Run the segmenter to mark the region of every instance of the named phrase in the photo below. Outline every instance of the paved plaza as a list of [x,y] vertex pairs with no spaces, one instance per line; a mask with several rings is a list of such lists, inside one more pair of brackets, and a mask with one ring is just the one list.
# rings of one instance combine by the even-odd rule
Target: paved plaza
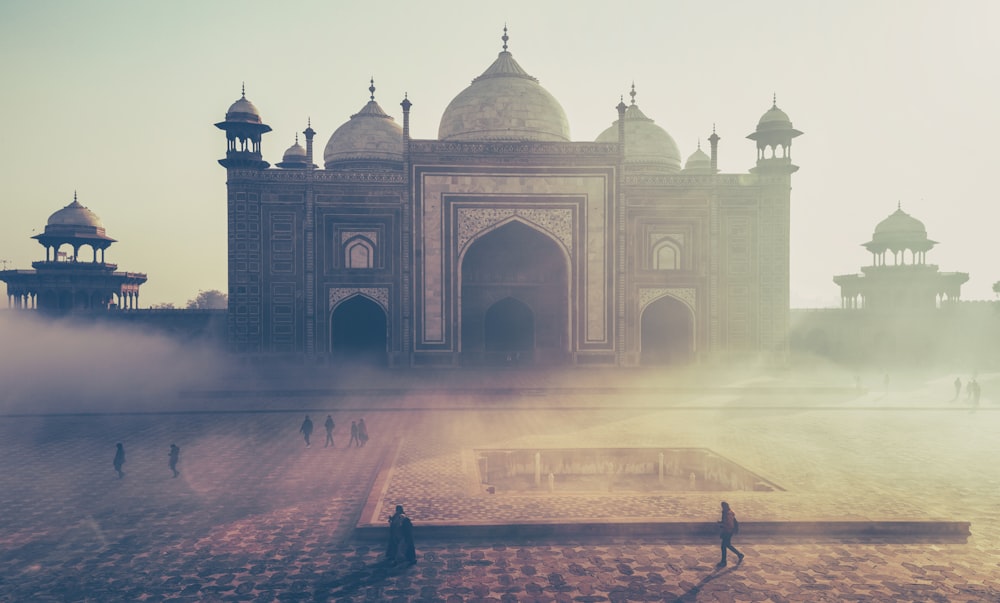
[[[857,392],[850,383],[780,378],[666,384],[581,373],[559,383],[511,372],[497,376],[447,375],[450,387],[425,375],[409,380],[388,376],[371,389],[312,383],[279,392],[252,383],[136,400],[133,413],[101,399],[81,402],[74,413],[60,412],[50,402],[40,414],[21,403],[0,418],[0,601],[1000,601],[1000,443],[1000,399],[990,396],[1000,380],[981,375],[985,396],[975,410],[963,398],[952,402],[951,379],[909,380]],[[469,450],[480,448],[638,447],[697,447],[710,449],[782,487],[774,492],[673,492],[486,493],[468,469]],[[884,540],[812,535],[799,539],[754,538],[755,521],[966,521],[972,524],[968,541],[899,538]],[[583,521],[715,522],[720,499],[729,500],[744,527],[733,543],[746,554],[745,562],[717,569],[719,538],[683,539],[576,534],[571,526]],[[417,565],[391,568],[380,562],[382,544],[359,536],[360,528],[383,521],[395,503],[403,503],[418,527]],[[519,524],[541,519],[570,527],[558,536],[533,537],[530,531],[435,538],[435,525]],[[348,448],[350,422],[364,417],[372,439],[365,448]],[[116,441],[126,448],[125,478],[118,480],[111,464]],[[171,442],[181,446],[180,478],[172,479],[166,457]],[[297,429],[308,413],[317,427],[308,449]],[[325,415],[336,419],[335,448],[323,448]]]

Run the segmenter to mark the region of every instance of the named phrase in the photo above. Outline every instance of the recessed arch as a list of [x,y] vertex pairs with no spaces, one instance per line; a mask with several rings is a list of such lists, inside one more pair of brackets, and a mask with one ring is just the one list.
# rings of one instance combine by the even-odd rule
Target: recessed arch
[[371,240],[363,236],[355,236],[344,242],[343,249],[344,264],[347,269],[372,269],[375,265],[375,260],[376,246]]
[[690,307],[681,300],[669,295],[665,295],[652,301],[642,309],[640,323],[640,363],[644,365],[676,365],[690,363],[694,357],[694,316]]
[[[460,271],[461,284],[458,305],[460,314],[461,348],[463,364],[505,363],[509,353],[518,356],[521,363],[550,364],[565,364],[569,358],[570,342],[569,261],[564,247],[548,233],[518,219],[512,219],[486,230],[471,241],[460,258]],[[507,335],[501,334],[502,330],[510,331]]]
[[388,323],[386,313],[380,304],[363,294],[356,294],[339,302],[331,309],[330,330],[330,348],[332,356],[339,362],[367,364],[383,366],[387,363],[388,341]]

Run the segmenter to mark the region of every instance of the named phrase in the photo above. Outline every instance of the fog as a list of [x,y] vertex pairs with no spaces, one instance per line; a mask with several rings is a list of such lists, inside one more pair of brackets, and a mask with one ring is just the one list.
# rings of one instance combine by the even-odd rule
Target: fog
[[168,336],[124,326],[117,326],[105,321],[55,320],[22,311],[0,312],[0,414],[13,414],[53,412],[90,412],[162,410],[182,390],[206,387],[233,376],[234,365],[231,359],[211,344],[194,341],[183,342]]

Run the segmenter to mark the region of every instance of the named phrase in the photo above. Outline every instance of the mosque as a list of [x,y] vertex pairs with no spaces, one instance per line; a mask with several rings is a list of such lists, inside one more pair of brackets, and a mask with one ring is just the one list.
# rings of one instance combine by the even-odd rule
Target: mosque
[[443,111],[435,141],[410,137],[410,99],[401,99],[401,124],[376,101],[374,82],[362,107],[328,137],[321,169],[314,161],[314,130],[309,125],[273,168],[264,158],[261,138],[271,129],[244,92],[216,126],[225,132],[228,209],[228,346],[247,356],[293,355],[320,361],[359,358],[397,367],[505,365],[538,366],[627,366],[679,364],[735,355],[782,355],[787,351],[789,320],[789,219],[792,139],[801,134],[774,103],[747,137],[757,148],[757,162],[745,173],[718,173],[719,136],[709,135],[710,155],[699,148],[684,161],[673,138],[639,107],[633,85],[629,104],[620,101],[613,124],[593,141],[573,141],[563,106],[512,56],[505,28],[500,53]]

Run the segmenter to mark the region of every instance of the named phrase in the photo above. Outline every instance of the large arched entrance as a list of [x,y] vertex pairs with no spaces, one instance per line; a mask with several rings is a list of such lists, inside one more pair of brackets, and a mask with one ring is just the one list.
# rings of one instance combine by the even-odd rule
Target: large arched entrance
[[693,316],[690,309],[682,302],[670,296],[660,298],[652,302],[643,310],[641,320],[641,348],[640,363],[644,365],[672,365],[689,363],[693,359],[694,345],[694,335]]
[[331,333],[330,348],[335,359],[340,362],[368,364],[382,366],[386,365],[388,336],[386,314],[377,303],[362,295],[356,295],[344,301],[336,306],[331,317]]
[[567,260],[560,247],[553,239],[515,220],[477,239],[469,248],[462,259],[461,271],[462,281],[460,305],[462,357],[465,364],[565,364],[569,357],[569,337],[568,333],[569,299]]

